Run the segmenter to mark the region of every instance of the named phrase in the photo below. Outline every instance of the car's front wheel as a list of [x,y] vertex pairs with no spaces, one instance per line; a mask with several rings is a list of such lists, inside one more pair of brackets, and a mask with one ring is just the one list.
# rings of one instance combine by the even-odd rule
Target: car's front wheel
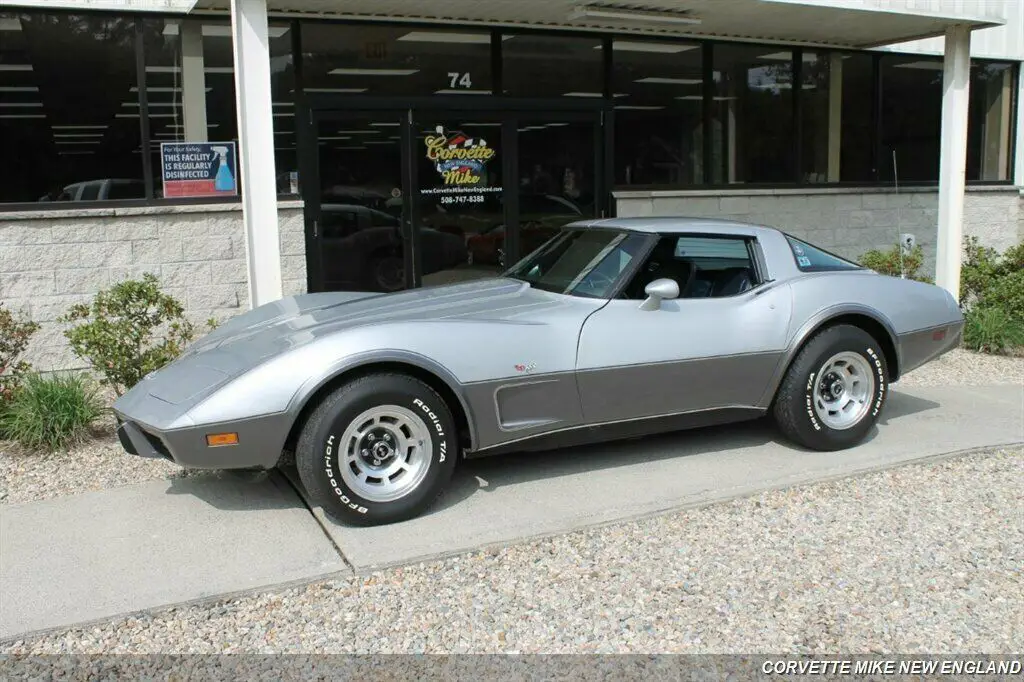
[[800,445],[816,450],[831,451],[851,447],[862,441],[877,420],[886,400],[888,389],[888,371],[884,353],[875,338],[861,328],[850,325],[837,325],[825,329],[812,338],[797,355],[781,384],[774,405],[775,420],[783,434]]
[[339,387],[325,397],[310,415],[301,432],[296,452],[296,463],[301,480],[313,502],[337,519],[359,525],[373,525],[400,521],[418,516],[438,497],[452,476],[458,451],[458,436],[451,412],[441,397],[425,383],[403,374],[375,374],[358,378]]

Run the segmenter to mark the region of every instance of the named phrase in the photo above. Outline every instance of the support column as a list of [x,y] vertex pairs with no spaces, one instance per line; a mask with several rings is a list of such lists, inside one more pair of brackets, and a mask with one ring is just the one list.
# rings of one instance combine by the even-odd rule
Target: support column
[[247,252],[250,304],[253,308],[282,298],[282,283],[279,226],[278,220],[267,11],[266,0],[231,0],[231,13],[239,145],[239,174]]
[[208,132],[206,110],[206,89],[202,31],[202,22],[195,20],[184,20],[181,25],[180,38],[181,44],[182,102],[184,121],[184,139],[190,142],[208,142]]
[[828,129],[828,146],[827,179],[829,183],[840,182],[841,157],[842,107],[843,96],[843,55],[834,53],[830,55],[829,72]]
[[970,27],[955,26],[948,29],[945,36],[939,179],[936,284],[950,292],[959,301],[960,276],[962,256],[962,245],[968,117],[970,61]]

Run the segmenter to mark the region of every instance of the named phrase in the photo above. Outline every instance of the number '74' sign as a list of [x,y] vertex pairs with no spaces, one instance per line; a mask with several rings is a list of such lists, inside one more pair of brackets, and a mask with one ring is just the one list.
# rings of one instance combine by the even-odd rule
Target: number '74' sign
[[450,88],[454,89],[457,88],[471,88],[472,86],[471,76],[469,72],[461,73],[463,72],[448,72],[448,76],[450,81]]

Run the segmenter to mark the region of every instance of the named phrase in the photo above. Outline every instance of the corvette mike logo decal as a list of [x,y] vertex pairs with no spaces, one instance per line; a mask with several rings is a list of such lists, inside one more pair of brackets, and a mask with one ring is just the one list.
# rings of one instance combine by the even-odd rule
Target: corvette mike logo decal
[[460,131],[446,133],[443,126],[436,126],[436,135],[428,135],[425,140],[427,158],[434,163],[446,186],[471,187],[484,183],[484,172],[486,164],[496,155],[495,150],[487,145],[485,139],[470,137]]

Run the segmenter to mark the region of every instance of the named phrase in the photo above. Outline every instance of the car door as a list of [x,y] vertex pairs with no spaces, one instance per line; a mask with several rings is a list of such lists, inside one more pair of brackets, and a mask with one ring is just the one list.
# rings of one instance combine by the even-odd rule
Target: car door
[[[638,282],[630,300],[615,299],[588,318],[580,334],[577,361],[577,379],[585,421],[594,423],[677,414],[707,409],[754,406],[759,402],[784,351],[792,305],[788,287],[761,282],[752,237],[732,237],[733,243],[712,244],[710,248],[700,242],[703,237],[666,236],[676,247],[677,264],[691,264],[676,271],[694,273],[680,284],[682,298],[663,300],[657,310],[641,310],[644,281]],[[672,272],[661,263],[662,271],[657,271],[654,253],[635,277],[653,279]],[[749,290],[729,290],[739,271],[750,271]]]

